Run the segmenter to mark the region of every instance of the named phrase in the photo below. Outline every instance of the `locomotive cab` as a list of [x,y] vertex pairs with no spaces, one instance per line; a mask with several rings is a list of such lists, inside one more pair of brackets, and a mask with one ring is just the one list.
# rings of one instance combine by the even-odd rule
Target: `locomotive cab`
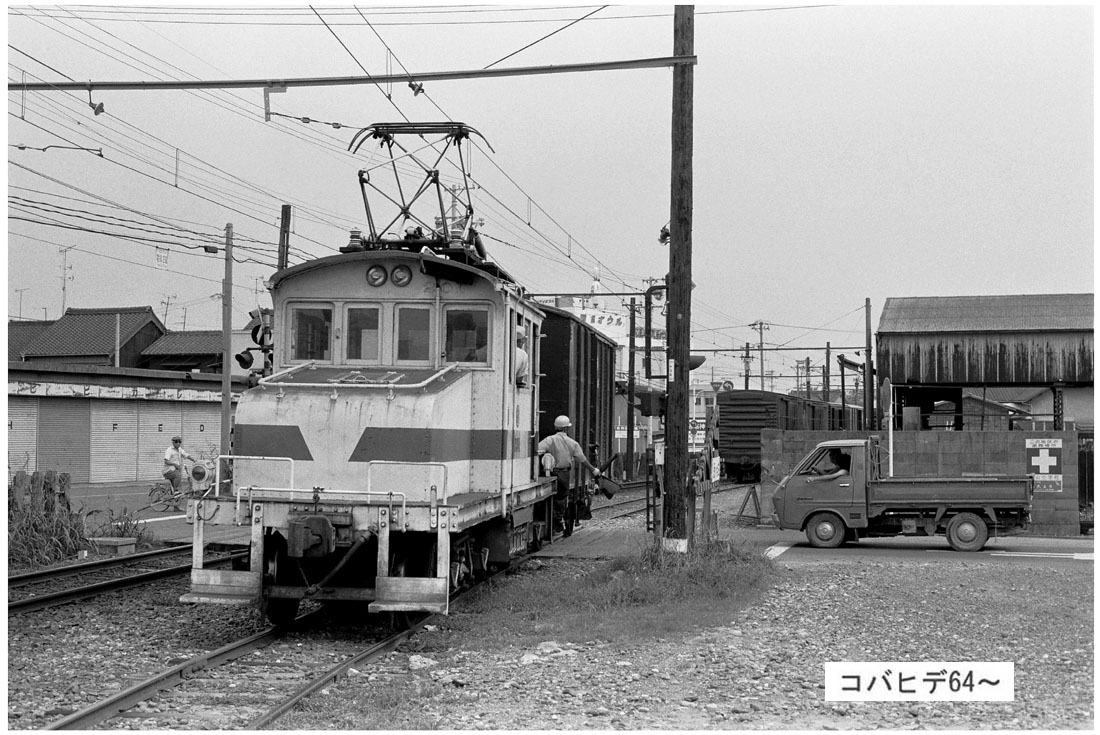
[[[231,472],[188,508],[195,529],[192,586],[183,601],[258,605],[275,623],[292,619],[302,599],[363,601],[371,611],[447,611],[450,592],[551,536],[553,479],[538,476],[536,457],[540,412],[565,400],[590,444],[610,446],[614,343],[580,322],[571,322],[546,362],[540,362],[540,333],[544,320],[557,321],[490,259],[476,230],[465,156],[456,156],[465,187],[444,187],[438,163],[479,133],[461,122],[374,124],[357,132],[348,148],[354,153],[370,140],[390,155],[358,172],[369,229],[354,231],[339,253],[280,270],[268,281],[273,301],[272,372],[240,396],[235,413],[232,456],[220,458]],[[247,570],[226,571],[203,568],[203,529],[218,524],[249,528],[250,552]],[[401,173],[419,165],[419,181],[402,186]],[[384,180],[391,173],[398,181],[387,189]],[[440,154],[434,161],[424,157],[428,148]]]

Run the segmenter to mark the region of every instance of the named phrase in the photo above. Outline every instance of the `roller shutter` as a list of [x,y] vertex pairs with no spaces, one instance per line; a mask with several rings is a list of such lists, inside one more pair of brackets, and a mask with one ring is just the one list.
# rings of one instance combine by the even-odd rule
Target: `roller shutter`
[[37,470],[38,410],[38,397],[9,396],[7,405],[8,417],[7,425],[8,455],[8,474],[9,480],[16,471],[23,470],[29,473]]
[[38,469],[44,471],[69,472],[71,483],[89,483],[90,415],[91,400],[83,399],[41,397],[39,403]]
[[220,446],[221,408],[220,404],[202,403],[184,403],[182,407],[183,429],[183,447],[197,458],[201,457],[210,458],[217,456]]
[[134,400],[96,400],[91,403],[91,447],[90,470],[91,482],[132,482],[137,480],[138,436],[138,407]]
[[183,435],[181,405],[177,403],[150,401],[139,401],[138,406],[138,450],[137,479],[142,480],[154,480],[162,476],[164,464],[164,453],[171,445],[171,438],[175,435]]

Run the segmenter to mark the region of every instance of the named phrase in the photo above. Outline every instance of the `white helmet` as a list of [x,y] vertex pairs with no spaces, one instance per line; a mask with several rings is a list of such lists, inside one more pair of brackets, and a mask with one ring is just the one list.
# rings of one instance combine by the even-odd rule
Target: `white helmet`
[[554,426],[556,430],[559,430],[571,427],[571,422],[568,416],[562,415],[556,418],[554,422]]

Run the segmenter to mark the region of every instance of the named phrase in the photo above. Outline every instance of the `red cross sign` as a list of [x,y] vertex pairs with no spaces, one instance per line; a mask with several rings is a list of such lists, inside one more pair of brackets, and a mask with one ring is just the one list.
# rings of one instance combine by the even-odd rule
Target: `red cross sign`
[[1036,492],[1061,492],[1063,479],[1062,458],[1062,439],[1025,439],[1025,473],[1034,475],[1036,483]]

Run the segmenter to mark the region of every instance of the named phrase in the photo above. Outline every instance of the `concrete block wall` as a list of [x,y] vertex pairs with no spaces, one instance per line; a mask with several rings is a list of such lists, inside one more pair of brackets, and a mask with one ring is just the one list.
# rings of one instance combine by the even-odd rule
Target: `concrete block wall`
[[[958,477],[970,475],[1020,475],[1034,473],[1026,467],[1025,444],[1026,439],[1062,439],[1062,488],[1060,492],[1037,492],[1033,501],[1031,531],[1036,534],[1067,536],[1080,534],[1078,504],[1079,492],[1077,432],[973,431],[895,431],[893,437],[894,475],[899,476],[927,476]],[[771,513],[770,497],[778,483],[806,453],[819,443],[826,440],[866,437],[864,432],[810,431],[782,431],[769,429],[762,432],[762,500]],[[888,448],[888,436],[877,431],[883,450]]]

